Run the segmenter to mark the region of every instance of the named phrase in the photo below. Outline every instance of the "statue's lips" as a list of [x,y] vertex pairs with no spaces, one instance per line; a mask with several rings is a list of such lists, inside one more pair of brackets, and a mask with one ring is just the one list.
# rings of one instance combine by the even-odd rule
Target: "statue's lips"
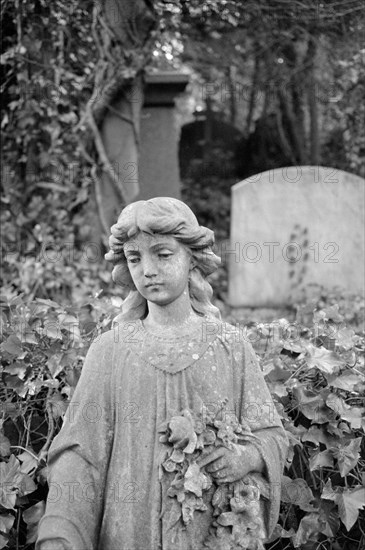
[[159,286],[160,286],[164,283],[149,283],[145,285],[145,288],[149,288]]

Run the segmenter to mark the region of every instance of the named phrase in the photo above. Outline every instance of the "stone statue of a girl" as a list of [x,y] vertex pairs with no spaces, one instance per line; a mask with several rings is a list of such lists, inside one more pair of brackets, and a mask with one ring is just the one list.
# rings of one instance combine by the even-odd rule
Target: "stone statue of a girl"
[[[259,508],[266,536],[270,535],[277,521],[280,499],[280,482],[286,450],[286,437],[251,346],[233,326],[221,322],[219,312],[210,301],[212,290],[206,279],[217,267],[220,261],[211,248],[214,242],[213,231],[199,225],[191,210],[180,200],[160,197],[131,204],[123,210],[116,224],[111,228],[110,251],[105,257],[114,264],[113,281],[130,290],[112,330],[101,335],[91,346],[61,432],[53,442],[49,456],[50,490],[45,516],[41,520],[37,544],[38,550],[201,550],[205,548],[250,548],[236,537],[240,507],[235,516],[228,503],[219,504],[217,489],[221,488],[223,496],[252,473],[266,488],[266,496],[261,495]],[[225,546],[219,542],[222,535],[231,536]],[[190,433],[179,433],[190,425]],[[217,508],[224,521],[217,519]]]

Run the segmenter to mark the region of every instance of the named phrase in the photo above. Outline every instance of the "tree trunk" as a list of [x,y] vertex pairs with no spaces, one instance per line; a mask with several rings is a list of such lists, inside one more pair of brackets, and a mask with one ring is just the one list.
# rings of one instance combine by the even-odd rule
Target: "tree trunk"
[[206,117],[204,123],[204,129],[203,158],[203,162],[208,163],[211,157],[212,132],[213,114],[211,105],[212,101],[208,95],[206,101]]
[[230,115],[230,122],[233,126],[236,124],[237,110],[236,92],[235,85],[236,71],[233,66],[228,66],[226,70],[226,75],[228,82],[229,93]]
[[287,103],[289,116],[292,117],[291,127],[295,141],[295,145],[297,150],[297,156],[300,164],[307,164],[307,149],[306,144],[307,144],[304,120],[304,102],[305,96],[303,82],[302,83],[303,75],[300,71],[299,74],[295,74],[292,80],[291,91],[292,107],[289,100]]
[[290,99],[287,98],[280,88],[278,92],[279,96],[280,109],[281,107],[287,126],[288,124],[289,131],[288,131],[290,140],[293,144],[293,148],[295,151],[295,156],[297,164],[304,164],[305,160],[305,153],[302,139],[304,138],[301,134],[296,121],[295,114],[292,107]]
[[139,193],[138,172],[138,158],[140,115],[143,104],[143,70],[152,53],[154,40],[154,31],[157,25],[157,20],[152,3],[147,0],[102,0],[96,6],[94,12],[94,38],[100,53],[93,96],[90,100],[86,110],[86,119],[91,132],[94,149],[97,155],[97,162],[92,170],[95,185],[94,196],[102,232],[108,235],[110,226],[114,223],[122,207],[132,201]]
[[307,57],[309,66],[308,69],[308,82],[307,93],[309,110],[310,120],[310,161],[312,165],[319,165],[320,161],[320,144],[319,139],[318,116],[319,116],[316,89],[315,66],[316,49],[316,44],[313,38],[310,38],[308,46],[308,50]]
[[252,80],[252,84],[250,94],[248,111],[246,121],[246,129],[245,134],[247,137],[250,133],[252,123],[256,100],[256,96],[259,79],[260,63],[259,58],[256,54],[255,58],[253,75]]

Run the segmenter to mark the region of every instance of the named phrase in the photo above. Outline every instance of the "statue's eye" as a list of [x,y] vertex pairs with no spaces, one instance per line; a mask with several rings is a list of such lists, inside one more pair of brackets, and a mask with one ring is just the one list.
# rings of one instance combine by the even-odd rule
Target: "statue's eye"
[[135,264],[139,262],[140,258],[137,256],[131,256],[127,257],[127,262],[131,264]]

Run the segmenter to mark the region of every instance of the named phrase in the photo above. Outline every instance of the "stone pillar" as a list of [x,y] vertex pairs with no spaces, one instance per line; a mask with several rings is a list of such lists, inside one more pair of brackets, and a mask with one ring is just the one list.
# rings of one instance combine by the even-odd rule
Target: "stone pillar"
[[[189,74],[168,71],[144,74],[143,93],[136,87],[124,96],[116,100],[103,121],[100,131],[106,152],[115,174],[115,178],[112,182],[106,172],[102,173],[99,194],[99,209],[97,205],[94,191],[90,198],[85,216],[85,224],[90,228],[85,240],[101,244],[101,234],[109,235],[109,228],[116,220],[124,204],[117,188],[122,181],[126,203],[143,200],[156,196],[180,197],[180,183],[178,153],[178,147],[180,134],[175,115],[175,99],[178,94],[183,92],[189,80]],[[128,121],[134,119],[140,122],[140,144],[136,143],[135,127]],[[138,110],[143,96],[143,108]]]
[[175,97],[184,90],[189,80],[189,74],[169,71],[152,72],[145,75],[144,104],[141,114],[140,126],[139,169],[139,195],[133,200],[144,200],[157,196],[165,196],[180,198],[180,181],[178,157],[179,130],[176,123],[175,108]]

